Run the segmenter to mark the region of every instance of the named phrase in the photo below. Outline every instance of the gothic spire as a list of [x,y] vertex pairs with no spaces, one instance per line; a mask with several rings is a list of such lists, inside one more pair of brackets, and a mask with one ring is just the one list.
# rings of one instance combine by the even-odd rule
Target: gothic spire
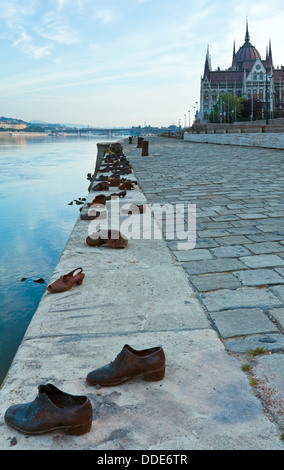
[[272,51],[271,43],[271,39],[269,39],[269,46],[267,48],[266,59],[267,65],[271,67],[273,66]]
[[211,60],[209,52],[209,44],[207,47],[207,51],[205,63],[204,72],[204,78],[207,77],[209,78],[210,73],[211,69]]
[[245,42],[248,43],[250,42],[250,37],[248,27],[248,18],[246,21],[246,29]]

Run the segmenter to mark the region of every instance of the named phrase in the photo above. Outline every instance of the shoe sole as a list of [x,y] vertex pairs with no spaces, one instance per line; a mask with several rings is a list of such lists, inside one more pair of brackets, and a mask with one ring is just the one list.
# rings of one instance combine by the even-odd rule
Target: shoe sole
[[63,432],[68,435],[81,435],[86,433],[89,432],[92,426],[92,419],[89,420],[89,421],[83,424],[76,425],[72,426],[60,426],[49,429],[48,430],[30,431],[23,429],[11,423],[7,422],[7,424],[16,430],[22,433],[29,435],[39,435],[46,434],[51,432],[58,431]]
[[164,368],[153,371],[145,372],[135,375],[124,377],[117,381],[105,383],[103,382],[97,382],[95,383],[88,380],[87,381],[88,384],[94,386],[98,385],[102,387],[107,387],[116,386],[124,383],[132,379],[142,378],[144,380],[149,382],[154,381],[159,381],[163,379],[165,374],[165,368]]

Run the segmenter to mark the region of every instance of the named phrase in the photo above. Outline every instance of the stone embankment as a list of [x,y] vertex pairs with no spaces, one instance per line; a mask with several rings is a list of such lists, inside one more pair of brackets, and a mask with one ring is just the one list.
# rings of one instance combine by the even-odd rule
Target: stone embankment
[[[124,151],[134,168],[130,178],[139,182],[119,203],[120,207],[129,204],[149,204],[145,214],[137,214],[127,248],[118,251],[104,246],[95,248],[86,245],[86,237],[93,229],[92,222],[78,218],[50,282],[80,266],[86,274],[83,284],[63,293],[51,294],[46,291],[26,333],[0,391],[0,449],[97,450],[137,450],[150,451],[167,450],[283,450],[280,420],[276,412],[283,373],[281,325],[283,321],[283,224],[281,230],[279,223],[283,214],[283,198],[280,167],[283,163],[283,153],[242,149],[216,150],[216,146],[198,145],[189,142],[150,137],[149,142],[149,155],[144,157],[135,144],[124,143]],[[51,383],[68,393],[88,396],[93,406],[93,424],[89,433],[79,436],[68,436],[56,433],[28,437],[8,427],[3,419],[5,411],[11,404],[33,401],[40,383]],[[136,349],[162,345],[166,356],[166,374],[161,382],[131,381],[116,387],[98,388],[87,385],[86,376],[92,370],[113,360],[126,342]],[[178,250],[176,234],[163,236],[164,228],[154,219],[150,209],[153,204],[197,204],[196,248],[185,251]],[[246,356],[247,348],[266,347],[272,354],[260,356],[253,361]],[[252,368],[255,381],[259,384],[258,396],[250,382],[250,373],[242,370],[243,357]],[[141,237],[141,228],[146,223],[155,229],[156,237]],[[267,407],[260,386],[266,387],[274,406],[273,411]],[[129,216],[121,215],[117,227],[129,228]],[[88,202],[92,201],[96,193],[86,188]],[[97,171],[101,169],[102,146],[98,153]]]
[[252,126],[244,128],[234,126],[220,126],[220,128],[213,128],[209,127],[208,129],[197,131],[189,131],[184,133],[184,140],[190,142],[195,142],[225,145],[233,145],[254,147],[258,147],[280,149],[284,149],[284,128],[269,126],[270,127]]

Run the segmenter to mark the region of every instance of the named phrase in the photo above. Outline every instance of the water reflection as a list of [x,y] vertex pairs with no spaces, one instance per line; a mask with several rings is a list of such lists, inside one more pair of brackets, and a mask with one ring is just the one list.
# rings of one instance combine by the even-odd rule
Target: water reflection
[[[0,384],[4,378],[20,342],[46,288],[47,284],[64,248],[79,213],[79,206],[67,204],[72,200],[86,196],[89,182],[85,176],[94,169],[98,141],[93,138],[47,138],[25,138],[0,140],[0,297],[1,301],[0,322]],[[40,278],[46,279],[46,284],[38,284],[33,281]],[[24,282],[20,281],[24,277],[28,279]]]

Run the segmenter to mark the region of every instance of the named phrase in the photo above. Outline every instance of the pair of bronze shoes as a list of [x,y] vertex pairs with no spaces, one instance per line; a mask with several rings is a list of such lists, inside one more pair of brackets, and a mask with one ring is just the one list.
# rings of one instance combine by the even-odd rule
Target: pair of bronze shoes
[[128,245],[128,241],[127,237],[117,230],[107,229],[109,230],[102,230],[99,232],[95,232],[86,238],[87,245],[94,247],[98,247],[103,245],[107,246],[111,248],[120,249],[124,248]]
[[[25,434],[38,435],[55,431],[59,431],[71,435],[81,435],[90,431],[93,419],[93,411],[91,403],[88,397],[84,395],[71,395],[60,390],[52,384],[49,383],[45,385],[43,384],[38,387],[38,394],[32,402],[21,404],[16,404],[9,407],[5,413],[4,418],[7,424],[18,431]],[[165,355],[162,348],[158,347],[142,350],[136,350],[126,344],[114,360],[108,364],[93,371],[88,374],[86,380],[89,385],[112,386],[119,385],[131,379],[139,377],[147,381],[158,381],[163,379],[165,372]]]

